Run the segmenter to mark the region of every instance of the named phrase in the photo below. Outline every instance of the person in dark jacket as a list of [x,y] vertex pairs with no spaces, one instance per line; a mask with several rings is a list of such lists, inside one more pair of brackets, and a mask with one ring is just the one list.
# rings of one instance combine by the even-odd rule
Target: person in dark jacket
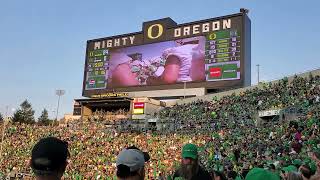
[[204,168],[199,165],[198,156],[197,146],[193,144],[187,144],[183,146],[182,151],[182,158],[180,167],[175,172],[173,176],[173,180],[210,180],[212,179],[210,175]]

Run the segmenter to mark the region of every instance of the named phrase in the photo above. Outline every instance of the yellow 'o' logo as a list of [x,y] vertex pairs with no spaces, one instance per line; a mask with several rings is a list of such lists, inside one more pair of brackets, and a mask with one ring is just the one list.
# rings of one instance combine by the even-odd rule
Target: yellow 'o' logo
[[[148,28],[147,33],[148,38],[153,39],[159,38],[163,33],[163,26],[160,24],[156,24],[152,25]],[[158,34],[155,36],[152,35],[152,30],[154,27],[158,27]]]
[[216,39],[216,34],[215,33],[211,33],[209,36],[209,40],[213,40]]

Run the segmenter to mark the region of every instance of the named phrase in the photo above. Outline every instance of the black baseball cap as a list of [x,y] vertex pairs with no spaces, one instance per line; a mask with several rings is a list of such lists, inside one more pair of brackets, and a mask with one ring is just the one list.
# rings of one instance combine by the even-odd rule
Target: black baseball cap
[[40,141],[34,146],[32,150],[31,161],[31,167],[36,174],[49,174],[57,170],[65,163],[67,159],[70,155],[68,149],[68,143],[59,139],[55,137],[45,137],[47,138],[40,139]]

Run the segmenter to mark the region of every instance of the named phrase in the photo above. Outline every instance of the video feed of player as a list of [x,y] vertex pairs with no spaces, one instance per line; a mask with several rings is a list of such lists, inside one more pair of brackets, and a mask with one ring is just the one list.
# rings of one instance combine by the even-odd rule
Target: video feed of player
[[86,90],[112,88],[142,86],[164,85],[188,82],[205,82],[240,79],[240,37],[236,30],[223,30],[208,34],[204,36],[200,36],[163,42],[130,47],[115,49],[106,49],[91,51],[88,56],[88,64],[86,84]]

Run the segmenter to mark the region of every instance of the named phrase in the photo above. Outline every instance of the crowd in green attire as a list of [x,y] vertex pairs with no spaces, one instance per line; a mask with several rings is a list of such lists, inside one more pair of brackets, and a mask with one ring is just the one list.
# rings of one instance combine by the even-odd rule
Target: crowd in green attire
[[[257,167],[268,169],[276,174],[280,174],[281,170],[288,171],[294,170],[302,165],[309,167],[311,171],[316,172],[317,166],[316,162],[311,159],[310,152],[320,150],[320,135],[319,131],[320,119],[320,76],[306,78],[296,77],[291,81],[286,78],[274,84],[263,84],[261,88],[256,88],[243,92],[238,95],[234,94],[206,101],[199,100],[188,104],[179,105],[159,111],[156,115],[162,122],[180,124],[171,132],[166,133],[148,132],[144,133],[118,132],[111,128],[106,128],[102,122],[75,122],[68,124],[61,124],[57,126],[45,126],[21,124],[8,124],[6,127],[3,145],[2,159],[0,159],[0,174],[5,175],[17,173],[33,174],[28,164],[32,147],[41,137],[52,136],[57,137],[68,142],[71,155],[64,179],[115,179],[115,160],[117,155],[123,148],[134,145],[145,151],[149,152],[151,158],[146,167],[147,179],[169,178],[181,161],[180,148],[186,143],[195,143],[198,147],[201,164],[210,172],[216,171],[221,172],[231,179],[244,179],[250,169]],[[265,121],[258,120],[257,115],[258,111],[274,109],[287,109],[292,108],[297,109],[295,119],[288,120],[282,118]],[[178,131],[182,126],[184,131]]]

